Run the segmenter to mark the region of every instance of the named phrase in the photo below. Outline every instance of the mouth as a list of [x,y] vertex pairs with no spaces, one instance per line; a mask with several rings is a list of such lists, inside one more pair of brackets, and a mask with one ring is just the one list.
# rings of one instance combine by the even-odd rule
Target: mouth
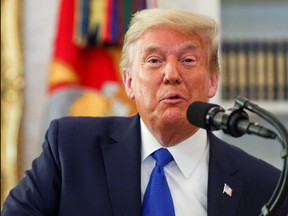
[[184,98],[181,94],[175,93],[170,93],[164,96],[166,97],[163,98],[163,102],[164,101],[168,103],[178,103],[184,100]]

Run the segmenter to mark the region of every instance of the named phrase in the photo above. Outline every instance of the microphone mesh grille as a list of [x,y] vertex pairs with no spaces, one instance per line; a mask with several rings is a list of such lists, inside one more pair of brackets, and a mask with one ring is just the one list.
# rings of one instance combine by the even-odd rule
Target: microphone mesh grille
[[206,117],[208,112],[212,107],[217,106],[216,104],[212,104],[204,102],[193,102],[188,108],[186,113],[188,121],[192,124],[198,127],[206,129],[209,129],[209,125],[206,122]]

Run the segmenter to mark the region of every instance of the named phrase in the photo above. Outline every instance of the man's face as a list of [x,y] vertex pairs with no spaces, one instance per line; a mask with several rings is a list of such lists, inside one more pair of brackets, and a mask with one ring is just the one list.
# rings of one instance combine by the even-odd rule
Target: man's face
[[129,98],[135,99],[139,114],[146,123],[157,126],[163,124],[188,123],[186,119],[186,111],[189,105],[195,101],[206,101],[215,94],[217,87],[218,75],[210,75],[208,61],[208,51],[207,46],[197,35],[187,35],[168,27],[160,27],[147,30],[136,42],[135,47],[136,51],[131,71],[124,76],[124,81]]

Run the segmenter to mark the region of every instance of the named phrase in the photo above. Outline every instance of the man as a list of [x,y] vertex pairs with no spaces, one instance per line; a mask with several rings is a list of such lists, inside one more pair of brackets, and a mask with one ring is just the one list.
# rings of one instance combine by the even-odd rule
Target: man
[[[157,9],[148,9],[135,14],[125,38],[120,66],[128,97],[135,100],[139,114],[131,117],[105,117],[99,118],[69,117],[53,121],[47,132],[41,156],[33,162],[32,168],[16,188],[12,190],[4,205],[3,215],[123,215],[134,216],[147,214],[147,207],[150,197],[144,193],[150,189],[150,177],[155,161],[153,152],[163,148],[168,150],[173,160],[163,167],[172,200],[172,214],[183,216],[187,215],[240,216],[259,215],[263,206],[268,202],[277,184],[280,172],[266,163],[250,156],[246,153],[221,141],[212,134],[189,124],[186,118],[186,110],[193,101],[207,101],[216,94],[218,83],[217,45],[216,41],[217,29],[215,22],[206,16],[180,11]],[[149,209],[148,216],[160,215]],[[283,208],[278,215],[284,215],[288,212]]]

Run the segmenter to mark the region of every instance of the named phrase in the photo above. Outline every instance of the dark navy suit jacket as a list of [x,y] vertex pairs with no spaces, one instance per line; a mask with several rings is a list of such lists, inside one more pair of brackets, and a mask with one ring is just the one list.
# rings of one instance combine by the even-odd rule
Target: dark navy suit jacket
[[[32,163],[32,169],[26,172],[26,176],[15,189],[11,191],[3,207],[2,216],[37,215],[84,216],[141,216],[141,208],[140,168],[141,164],[141,140],[139,115],[131,117],[105,117],[101,118],[79,117],[69,117],[53,121],[48,129],[43,146],[43,153]],[[225,143],[209,132],[210,146],[210,152],[208,182],[208,216],[252,216],[259,215],[262,207],[270,199],[278,181],[280,171],[260,160],[253,158],[241,150]],[[222,191],[225,183],[233,190],[231,197]],[[287,215],[286,209],[281,215]]]

